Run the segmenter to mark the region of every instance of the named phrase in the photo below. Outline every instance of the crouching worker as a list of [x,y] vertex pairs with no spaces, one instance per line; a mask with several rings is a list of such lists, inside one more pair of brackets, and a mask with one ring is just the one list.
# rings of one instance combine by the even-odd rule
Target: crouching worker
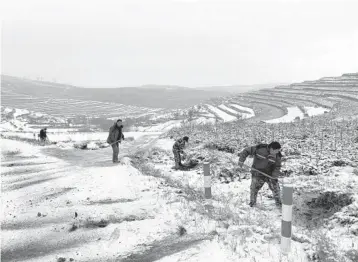
[[113,152],[113,156],[112,160],[114,164],[115,163],[119,162],[118,158],[119,150],[119,142],[120,144],[123,139],[124,141],[124,137],[122,129],[123,129],[122,121],[123,120],[119,119],[114,123],[114,125],[110,127],[109,132],[108,138],[107,139],[107,143],[109,143],[112,147]]
[[188,142],[189,138],[187,136],[183,136],[185,137],[179,139],[174,143],[173,147],[173,151],[175,163],[175,169],[179,169],[183,166],[181,162],[181,155],[182,153],[185,157],[185,154],[183,150]]
[[280,189],[278,181],[278,177],[280,173],[281,163],[281,158],[282,156],[280,152],[281,146],[278,142],[273,142],[269,144],[260,144],[256,146],[252,146],[244,149],[240,154],[239,163],[239,167],[242,169],[243,164],[248,156],[253,156],[253,163],[252,168],[260,171],[274,178],[274,180],[254,170],[251,170],[252,176],[251,184],[250,189],[250,201],[249,205],[252,207],[256,205],[257,195],[259,191],[266,182],[273,193],[273,195],[275,202],[278,207],[282,207],[282,203],[280,197]]

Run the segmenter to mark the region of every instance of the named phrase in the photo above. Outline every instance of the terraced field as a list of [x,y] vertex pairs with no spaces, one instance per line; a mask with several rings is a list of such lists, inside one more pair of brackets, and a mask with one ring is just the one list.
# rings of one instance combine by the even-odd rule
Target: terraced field
[[121,116],[132,117],[136,117],[148,115],[153,115],[162,112],[164,109],[156,108],[150,108],[131,106],[115,103],[108,103],[96,101],[87,101],[70,98],[66,99],[46,97],[39,97],[32,95],[22,94],[7,90],[6,85],[1,92],[1,101],[3,106],[13,108],[26,109],[31,111],[40,112],[55,116],[62,116],[70,118],[79,115],[87,115],[93,117],[101,117],[108,118]]
[[[308,81],[292,84],[288,86],[279,86],[271,89],[267,89],[235,95],[228,98],[216,99],[210,102],[210,107],[203,105],[207,112],[217,118],[225,122],[231,121],[234,119],[247,118],[251,121],[265,121],[285,116],[289,113],[295,112],[299,118],[312,116],[330,111],[336,106],[342,104],[346,105],[357,106],[358,98],[358,73],[352,73],[350,74],[344,74],[339,77],[325,77],[315,81]],[[254,110],[254,115],[245,115],[249,110]]]
[[[318,80],[292,84],[288,86],[283,86],[224,97],[220,97],[204,101],[198,105],[179,110],[175,113],[173,109],[143,107],[103,101],[95,96],[90,100],[71,97],[65,99],[63,95],[66,90],[75,87],[64,88],[62,85],[47,83],[31,82],[19,79],[7,78],[2,82],[1,99],[2,105],[12,108],[26,109],[31,111],[69,118],[80,115],[84,115],[89,117],[114,118],[120,116],[124,118],[137,118],[141,116],[147,116],[148,124],[158,124],[176,119],[193,120],[199,123],[228,122],[243,118],[250,122],[267,121],[284,117],[288,119],[302,118],[324,113],[333,109],[340,104],[356,106],[358,99],[358,73],[351,73],[336,77],[325,77]],[[20,94],[18,85],[24,86],[29,85],[34,91],[24,91]],[[49,90],[56,93],[61,91],[61,95],[57,99]],[[42,93],[37,90],[34,85],[38,87]]]

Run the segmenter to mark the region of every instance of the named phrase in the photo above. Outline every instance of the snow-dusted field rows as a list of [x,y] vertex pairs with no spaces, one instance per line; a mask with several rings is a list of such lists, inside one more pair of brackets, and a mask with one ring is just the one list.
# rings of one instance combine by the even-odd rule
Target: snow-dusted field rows
[[[230,123],[225,123],[218,129],[199,126],[191,130],[179,129],[173,130],[167,135],[173,137],[180,137],[185,134],[197,141],[201,141],[200,145],[193,145],[188,157],[200,158],[211,163],[213,180],[212,188],[213,196],[228,203],[227,209],[238,207],[239,211],[246,211],[245,206],[248,201],[250,182],[246,179],[251,176],[236,172],[237,155],[244,147],[262,142],[267,143],[275,139],[283,144],[284,164],[282,170],[286,172],[282,182],[293,184],[295,188],[293,230],[295,244],[302,243],[301,248],[307,253],[303,257],[298,254],[291,261],[300,261],[304,258],[315,261],[355,261],[358,257],[358,220],[356,216],[358,209],[358,195],[355,189],[358,185],[358,123],[354,112],[343,120],[343,115],[348,114],[349,106],[331,114],[326,114],[316,118],[307,118],[304,122],[288,123],[278,125],[268,124],[262,126],[255,124],[237,127]],[[272,193],[265,186],[260,198],[261,212],[252,217],[249,224],[252,229],[262,226],[266,228],[271,228],[271,232],[279,230],[271,227],[275,222],[275,216],[268,207],[274,203],[266,200]],[[202,177],[195,174],[177,173],[176,178],[184,183],[196,188],[202,187]],[[304,108],[308,114],[320,113],[320,108]],[[250,250],[251,241],[246,241],[240,244]],[[159,170],[165,168],[157,155],[158,162],[157,166]],[[237,224],[241,224],[245,215],[241,214]],[[271,219],[259,219],[264,214]],[[247,165],[251,164],[249,159]]]
[[211,112],[216,115],[225,122],[237,120],[237,117],[229,114],[223,111],[218,108],[211,105],[206,104],[206,105],[210,112]]
[[[112,114],[113,115],[120,115],[133,116],[150,112],[156,112],[163,109],[151,109],[112,103],[103,103],[95,101],[86,101],[71,99],[63,99],[47,98],[49,99],[41,98],[41,99],[27,95],[2,93],[2,106],[29,109],[27,110],[46,113],[54,115],[71,116],[75,113],[78,115],[82,114],[85,115],[96,115],[96,116]],[[23,103],[25,99],[28,103]],[[31,101],[30,102],[30,98],[35,100]]]

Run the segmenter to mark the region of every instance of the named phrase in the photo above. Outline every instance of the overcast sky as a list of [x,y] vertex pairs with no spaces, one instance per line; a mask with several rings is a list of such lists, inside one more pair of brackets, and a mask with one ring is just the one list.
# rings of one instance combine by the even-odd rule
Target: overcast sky
[[192,0],[136,1],[111,1],[23,0],[2,0],[2,29],[1,50],[2,74],[30,77],[42,76],[46,80],[55,79],[59,82],[82,86],[134,86],[146,84],[164,84],[179,85],[191,87],[202,86],[269,83],[276,82],[295,82],[319,78],[325,76],[336,76],[349,72],[358,72],[358,1],[299,1],[295,0],[279,1],[196,1]]

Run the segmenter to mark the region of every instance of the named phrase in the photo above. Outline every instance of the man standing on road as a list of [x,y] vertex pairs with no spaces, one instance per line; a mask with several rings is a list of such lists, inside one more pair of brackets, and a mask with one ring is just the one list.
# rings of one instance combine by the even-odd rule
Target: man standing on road
[[107,139],[107,143],[109,143],[112,147],[113,152],[113,156],[112,160],[114,164],[115,163],[119,162],[118,158],[119,150],[119,142],[120,144],[123,139],[124,141],[124,137],[122,129],[123,129],[122,121],[123,120],[119,119],[114,123],[114,125],[110,127],[109,132],[108,138]]
[[183,150],[188,142],[189,138],[190,137],[185,136],[184,137],[179,139],[174,143],[172,151],[173,151],[175,163],[175,169],[180,169],[180,167],[182,166],[181,159],[181,155],[179,154],[183,154],[185,157],[185,154]]
[[45,142],[47,138],[47,132],[46,134],[47,130],[47,127],[46,127],[42,129],[41,128],[39,136],[40,138],[41,145],[45,145]]
[[252,207],[256,205],[257,195],[259,191],[266,182],[273,193],[273,195],[275,202],[278,207],[282,206],[280,195],[280,188],[278,182],[278,177],[280,173],[281,163],[281,158],[282,156],[280,152],[281,146],[278,142],[273,142],[269,144],[260,144],[256,146],[247,147],[240,153],[239,164],[240,169],[243,170],[242,167],[246,159],[249,155],[254,157],[253,162],[252,168],[253,168],[272,177],[272,179],[254,170],[251,170],[252,176],[251,184],[250,189],[250,201],[249,205]]

